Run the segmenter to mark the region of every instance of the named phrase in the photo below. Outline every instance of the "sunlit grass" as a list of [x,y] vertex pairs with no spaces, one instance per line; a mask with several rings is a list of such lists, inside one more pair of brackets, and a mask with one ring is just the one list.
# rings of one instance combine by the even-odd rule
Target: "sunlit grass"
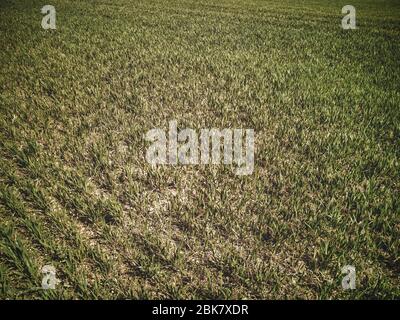
[[[356,298],[392,298],[400,296],[400,212],[399,207],[400,101],[400,8],[397,1],[351,1],[357,9],[357,31],[340,29],[342,1],[210,1],[52,0],[57,12],[57,30],[42,30],[41,1],[0,1],[0,6],[0,188],[0,298]],[[148,144],[143,138],[148,129],[167,128],[170,120],[177,120],[179,128],[254,128],[256,135],[255,171],[251,176],[236,176],[229,167],[213,165],[150,167],[144,158]],[[40,290],[43,265],[54,265],[60,282],[55,291]],[[341,267],[354,264],[357,272],[357,290],[343,291]]]

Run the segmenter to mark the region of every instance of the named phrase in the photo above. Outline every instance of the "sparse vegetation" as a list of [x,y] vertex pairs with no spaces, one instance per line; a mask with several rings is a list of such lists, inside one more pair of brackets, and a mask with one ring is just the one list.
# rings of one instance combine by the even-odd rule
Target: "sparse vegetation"
[[[43,1],[1,0],[0,5],[0,237],[0,299],[103,298],[253,298],[258,299],[311,298],[400,298],[400,212],[399,208],[400,168],[400,3],[396,1],[351,1],[357,9],[357,31],[340,29],[342,1],[157,0],[95,0],[91,1],[51,0],[57,11],[57,30],[42,30],[41,25]],[[175,118],[181,128],[253,128],[256,133],[255,171],[251,176],[236,176],[227,166],[151,166],[146,163],[144,133],[155,127],[165,128]],[[47,264],[55,266],[60,283],[55,290],[41,290],[41,267]],[[341,288],[341,266],[354,265],[357,271],[357,290],[345,291]]]

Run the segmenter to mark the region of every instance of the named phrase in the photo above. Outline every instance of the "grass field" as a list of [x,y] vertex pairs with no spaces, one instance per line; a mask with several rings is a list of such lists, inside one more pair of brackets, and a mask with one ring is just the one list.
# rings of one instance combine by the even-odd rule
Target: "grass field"
[[[400,1],[268,0],[264,1],[226,0],[148,0],[51,0],[57,12],[57,30],[44,30],[41,26],[43,1],[0,0],[0,299],[82,298],[86,299],[147,298],[362,299],[400,298]],[[255,165],[253,175],[237,176],[225,165],[151,166],[146,162],[144,133],[153,128],[167,128],[170,120],[177,120],[179,128],[253,128],[256,135]],[[341,29],[342,7],[349,3],[357,8],[357,30]],[[41,290],[43,265],[54,265],[59,282],[55,290]],[[356,266],[357,290],[342,290],[342,266]]]

